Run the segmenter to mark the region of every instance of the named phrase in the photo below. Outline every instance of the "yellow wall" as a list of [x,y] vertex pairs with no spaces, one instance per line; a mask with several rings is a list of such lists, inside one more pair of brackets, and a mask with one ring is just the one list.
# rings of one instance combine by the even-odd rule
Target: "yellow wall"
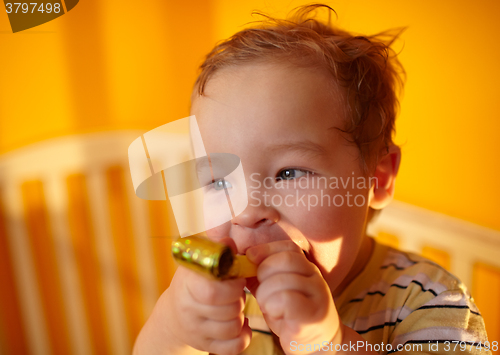
[[140,129],[149,130],[165,123],[189,115],[189,95],[196,76],[196,71],[203,57],[213,46],[212,5],[206,1],[185,2],[153,0],[143,4],[114,0],[83,0],[67,14],[43,25],[12,35],[7,16],[2,7],[0,14],[0,45],[2,49],[0,60],[0,154],[47,138],[84,132],[118,129]]
[[[262,0],[233,1],[223,0],[181,2],[156,0],[140,6],[133,2],[85,0],[80,2],[73,11],[51,22],[17,34],[11,34],[6,14],[0,10],[0,41],[2,52],[0,61],[0,153],[51,137],[90,131],[129,128],[149,129],[187,115],[190,91],[199,63],[216,41],[229,36],[253,19],[249,13],[254,9],[260,9],[275,15],[283,15],[290,9],[308,1]],[[395,48],[404,48],[400,57],[408,73],[408,79],[397,129],[397,143],[403,144],[403,159],[396,191],[397,199],[499,230],[500,169],[498,155],[500,151],[497,135],[500,130],[498,90],[496,86],[500,79],[500,49],[495,44],[500,33],[500,24],[496,17],[500,10],[500,2],[493,0],[470,2],[460,1],[352,1],[327,1],[338,13],[337,23],[344,28],[361,33],[373,33],[393,27],[410,26]]]

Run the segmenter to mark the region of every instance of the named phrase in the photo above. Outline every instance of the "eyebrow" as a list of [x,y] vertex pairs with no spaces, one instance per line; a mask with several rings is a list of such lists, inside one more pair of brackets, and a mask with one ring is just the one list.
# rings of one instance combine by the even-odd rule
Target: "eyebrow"
[[289,142],[285,143],[272,145],[267,148],[272,152],[277,153],[283,151],[292,151],[300,153],[307,155],[318,156],[323,156],[327,155],[326,149],[322,146],[309,140],[304,140],[302,141]]

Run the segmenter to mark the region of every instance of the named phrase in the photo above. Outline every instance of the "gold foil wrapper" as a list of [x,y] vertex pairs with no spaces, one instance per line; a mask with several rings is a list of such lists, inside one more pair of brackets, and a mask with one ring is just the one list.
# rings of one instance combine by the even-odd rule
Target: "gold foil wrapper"
[[257,266],[249,261],[244,255],[234,255],[230,247],[226,245],[208,240],[203,238],[191,236],[192,237],[180,238],[172,243],[172,254],[175,260],[181,265],[206,276],[220,280],[244,277],[244,278],[256,276]]

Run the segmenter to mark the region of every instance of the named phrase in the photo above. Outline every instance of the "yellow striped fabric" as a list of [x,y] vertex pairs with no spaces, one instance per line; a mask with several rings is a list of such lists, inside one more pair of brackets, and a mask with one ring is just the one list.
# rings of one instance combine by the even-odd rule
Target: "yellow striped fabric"
[[[493,342],[488,342],[483,319],[467,289],[458,279],[440,266],[429,260],[415,254],[403,252],[375,242],[375,247],[370,260],[365,268],[347,288],[335,300],[342,322],[360,334],[374,351],[384,354],[400,353],[467,354],[491,354],[488,348],[493,346]],[[255,354],[255,348],[261,355],[277,355],[283,353],[276,346],[272,336],[253,297],[248,295],[245,311],[253,332],[252,344],[243,354]]]

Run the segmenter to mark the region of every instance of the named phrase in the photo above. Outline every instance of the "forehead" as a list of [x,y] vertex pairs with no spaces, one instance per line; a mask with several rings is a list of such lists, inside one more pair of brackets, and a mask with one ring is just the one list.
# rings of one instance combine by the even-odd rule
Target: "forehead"
[[263,148],[269,143],[285,144],[291,141],[308,141],[319,144],[331,144],[338,132],[333,127],[343,128],[345,110],[342,92],[336,87],[331,74],[324,69],[299,67],[291,65],[263,63],[234,66],[220,70],[207,82],[203,96],[195,97],[190,113],[196,115],[205,146],[208,152],[226,151],[235,145],[253,145],[257,148]]

